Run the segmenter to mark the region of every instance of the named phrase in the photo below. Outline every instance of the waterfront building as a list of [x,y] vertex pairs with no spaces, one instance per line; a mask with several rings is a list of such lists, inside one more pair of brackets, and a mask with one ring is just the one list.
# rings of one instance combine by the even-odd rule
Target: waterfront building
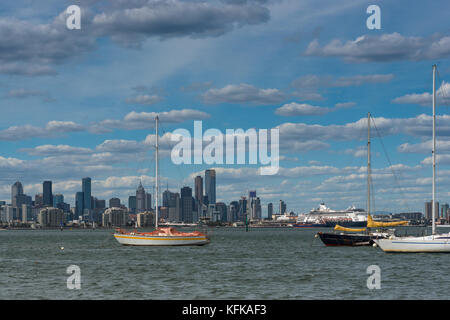
[[127,224],[128,218],[128,214],[126,209],[124,208],[115,207],[111,207],[107,209],[106,209],[104,213],[102,215],[102,225],[108,227],[117,227],[124,226]]
[[205,194],[208,198],[208,203],[211,204],[215,204],[216,202],[216,173],[214,169],[207,169],[209,170],[205,170]]
[[52,181],[44,181],[43,184],[43,205],[45,206],[52,207],[53,205],[52,183]]
[[82,190],[84,198],[83,204],[83,208],[86,209],[91,209],[93,208],[92,204],[91,200],[92,202],[91,195],[92,197],[91,190],[91,178],[87,177],[86,177],[82,179]]
[[232,201],[229,205],[227,209],[227,221],[230,222],[234,222],[238,220],[238,216],[239,204],[237,201]]
[[31,206],[26,204],[22,204],[21,209],[21,221],[24,223],[32,219],[32,210]]
[[249,191],[249,195],[247,203],[248,208],[247,209],[247,214],[250,220],[260,220],[261,218],[261,207],[260,200],[261,199],[256,196],[256,192],[256,190]]
[[117,208],[121,207],[120,199],[115,197],[109,200],[109,208]]
[[273,218],[273,205],[274,204],[270,203],[268,205],[268,220],[272,220]]
[[193,221],[193,207],[192,188],[186,186],[181,189],[180,196],[181,218],[183,222],[192,223]]
[[147,212],[138,213],[137,216],[137,223],[138,227],[151,227],[155,225],[155,215],[152,213],[154,212],[145,211]]
[[45,208],[40,210],[38,217],[38,222],[41,226],[42,227],[58,227],[64,224],[64,220],[65,216],[63,210],[57,208],[51,207],[47,207]]
[[98,209],[105,209],[106,207],[106,201],[104,200],[96,199],[95,197],[95,208]]
[[21,208],[23,204],[30,206],[32,205],[32,200],[31,196],[27,196],[26,194],[19,194],[15,196],[14,197],[14,202],[13,207]]

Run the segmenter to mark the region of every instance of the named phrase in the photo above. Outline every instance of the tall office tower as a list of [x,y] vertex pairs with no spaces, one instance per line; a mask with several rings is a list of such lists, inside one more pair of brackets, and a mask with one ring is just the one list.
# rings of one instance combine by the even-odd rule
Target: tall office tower
[[42,206],[44,202],[43,201],[43,194],[41,193],[37,194],[35,196],[35,206]]
[[[145,193],[145,210],[148,211],[152,210],[152,194],[150,193]],[[159,206],[161,206],[161,203],[159,203]]]
[[285,205],[284,201],[280,200],[279,205],[279,209],[280,215],[284,215],[286,212],[286,203]]
[[11,188],[11,203],[13,207],[16,207],[17,205],[15,197],[18,195],[22,195],[23,193],[23,187],[21,183],[21,182],[18,181],[14,183]]
[[169,203],[170,197],[171,192],[167,189],[163,192],[162,196],[163,198],[163,207],[169,207]]
[[195,179],[195,196],[196,204],[197,206],[201,206],[203,203],[203,179],[201,176],[197,176]]
[[134,214],[135,212],[136,214],[136,196],[129,196],[128,201],[128,207],[130,212]]
[[268,220],[272,220],[273,218],[273,205],[274,204],[270,203],[268,205]]
[[75,196],[75,217],[72,219],[77,220],[78,220],[80,216],[83,216],[84,204],[84,196],[83,192],[77,192]]
[[145,194],[146,194],[141,182],[140,182],[138,187],[136,191],[136,211],[137,213],[142,212],[144,212],[146,207]]
[[192,189],[186,186],[181,189],[180,205],[181,209],[181,217],[183,222],[192,223],[193,221],[193,215],[192,211],[193,207],[192,202]]
[[52,185],[52,181],[44,181],[43,184],[43,205],[52,207],[53,205]]
[[205,194],[208,198],[209,205],[210,204],[215,204],[216,202],[216,173],[214,169],[209,169],[205,171]]
[[109,201],[109,208],[119,208],[121,204],[120,203],[120,199],[118,198],[111,198]]
[[[431,220],[432,218],[432,204],[431,206],[432,201],[425,203],[425,217],[427,220]],[[439,202],[436,201],[435,204],[435,212],[436,216],[435,218],[437,219],[439,215]]]
[[105,209],[106,207],[106,201],[104,200],[95,199],[95,208],[98,209]]
[[246,197],[241,197],[241,199],[239,201],[239,212],[238,219],[241,221],[245,221],[245,220],[247,213],[247,201]]
[[227,214],[227,207],[224,202],[219,202],[217,203],[216,204],[216,211],[218,211],[219,219],[222,222],[226,222],[228,221]]
[[92,197],[91,190],[91,178],[87,177],[86,177],[82,179],[82,191],[84,195],[84,209],[93,209],[91,195]]
[[180,202],[180,197],[179,193],[175,193],[169,192],[169,200],[168,204],[169,210],[169,220],[173,222],[178,222],[182,221],[181,217]]
[[64,203],[64,196],[61,194],[55,194],[53,197],[53,207],[58,208],[58,206],[60,203]]
[[238,217],[239,203],[236,201],[232,201],[229,205],[227,209],[227,221],[229,222],[233,222],[237,221]]
[[447,217],[447,211],[449,208],[449,207],[448,203],[443,203],[445,204],[442,204],[441,208],[441,212],[440,217],[444,219],[448,218]]
[[257,206],[256,201],[257,197],[256,196],[256,191],[254,190],[250,190],[252,191],[249,191],[247,206],[247,208],[248,218],[252,220],[257,220],[258,218]]

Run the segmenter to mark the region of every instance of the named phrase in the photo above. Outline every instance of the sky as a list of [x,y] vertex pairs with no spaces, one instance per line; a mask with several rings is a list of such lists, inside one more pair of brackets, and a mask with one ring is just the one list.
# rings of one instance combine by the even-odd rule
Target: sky
[[[19,0],[0,3],[0,199],[11,202],[11,184],[21,180],[26,194],[33,196],[41,192],[43,180],[53,180],[53,193],[62,193],[73,206],[75,193],[81,190],[81,178],[92,177],[92,194],[101,200],[119,197],[125,205],[141,180],[147,192],[153,192],[155,167],[154,152],[155,133],[154,118],[160,116],[160,187],[176,192],[184,186],[194,187],[194,177],[213,167],[217,174],[217,200],[228,204],[255,189],[267,214],[267,203],[273,202],[277,211],[279,199],[286,201],[288,211],[306,212],[324,202],[333,209],[344,209],[352,205],[362,208],[367,207],[367,113],[372,115],[372,156],[373,210],[394,212],[424,211],[424,202],[431,200],[432,65],[437,63],[437,200],[450,203],[450,114],[450,29],[448,1],[411,2],[407,1],[355,1],[245,0],[187,1],[120,0],[46,1]],[[276,175],[259,175],[260,164],[173,164],[170,154],[175,142],[171,141],[175,129],[186,129],[193,133],[194,121],[202,121],[203,130],[214,128],[224,133],[226,129],[279,129],[280,169]],[[81,9],[81,30],[68,30],[66,7],[77,4]],[[381,29],[369,29],[366,24],[368,6],[379,5],[381,13]]]

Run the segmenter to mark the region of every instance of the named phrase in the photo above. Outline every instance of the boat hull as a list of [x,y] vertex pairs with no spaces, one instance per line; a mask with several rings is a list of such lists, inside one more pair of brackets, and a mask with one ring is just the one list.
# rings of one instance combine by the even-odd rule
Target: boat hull
[[374,240],[383,238],[383,236],[379,236],[360,234],[345,234],[329,233],[319,232],[318,234],[323,243],[327,246],[371,246],[374,244]]
[[388,239],[383,239],[375,240],[375,242],[383,251],[388,252],[408,253],[435,252],[450,253],[450,234],[445,236],[436,236],[414,237],[408,237]]
[[205,236],[146,236],[136,235],[118,234],[114,234],[114,236],[119,243],[123,245],[134,246],[191,246],[193,245],[200,246],[208,244],[211,241]]

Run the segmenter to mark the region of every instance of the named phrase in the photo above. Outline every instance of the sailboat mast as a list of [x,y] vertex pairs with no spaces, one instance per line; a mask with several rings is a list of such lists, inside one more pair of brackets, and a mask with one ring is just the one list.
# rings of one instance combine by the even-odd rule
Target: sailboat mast
[[158,169],[159,155],[159,149],[158,142],[159,138],[158,127],[159,118],[157,115],[155,119],[156,125],[156,133],[155,154],[155,166],[156,170],[155,175],[155,185],[156,183],[155,190],[156,190],[155,197],[155,213],[156,211],[155,220],[155,228],[158,228],[158,221],[159,217],[158,212],[159,210],[158,205],[159,185],[159,173]]
[[433,94],[432,98],[433,110],[433,142],[432,157],[433,167],[432,190],[432,234],[435,235],[435,228],[436,208],[436,204],[435,206],[436,201],[435,197],[436,189],[435,166],[436,168],[436,66],[434,63],[433,68]]
[[368,148],[368,154],[367,173],[367,210],[369,216],[371,211],[370,200],[370,187],[371,167],[371,162],[370,137],[370,111],[368,114],[368,140],[367,144]]

